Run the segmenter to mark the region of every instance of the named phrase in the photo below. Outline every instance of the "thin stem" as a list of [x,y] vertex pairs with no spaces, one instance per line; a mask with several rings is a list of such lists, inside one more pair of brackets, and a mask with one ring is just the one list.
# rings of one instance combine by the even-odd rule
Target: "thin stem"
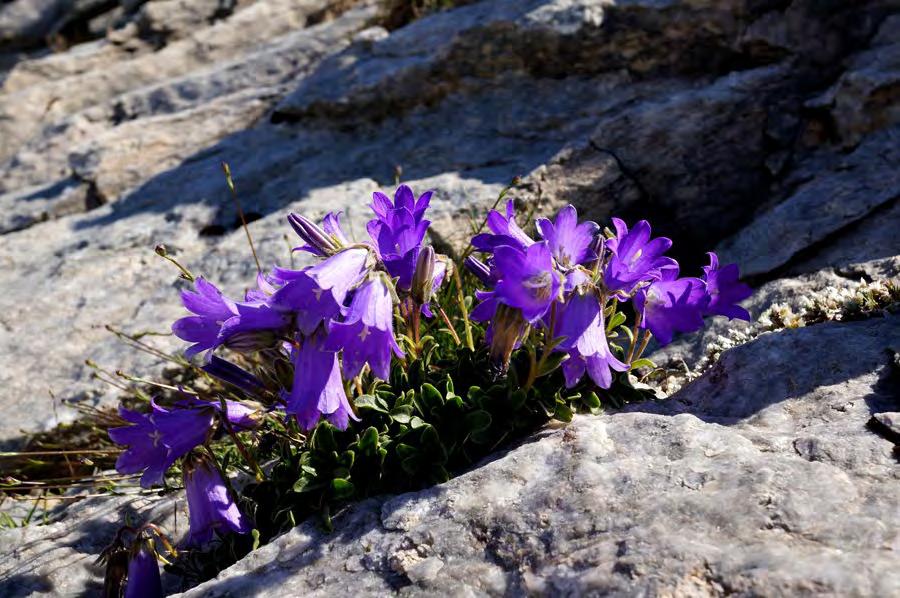
[[263,272],[257,255],[244,213],[235,189],[229,165],[225,162],[222,162],[222,167],[226,177],[226,181],[240,218],[253,256],[259,273]]
[[453,264],[453,275],[457,290],[457,299],[463,319],[467,346],[469,350],[474,352],[474,343],[472,333],[471,326],[467,309],[465,305],[465,300],[462,282],[459,273],[459,269],[456,264]]
[[242,456],[254,471],[257,481],[261,482],[266,479],[258,463],[249,452],[244,444],[235,432],[228,418],[227,411],[227,405],[224,397],[220,397],[221,410],[220,418],[227,432],[234,442],[236,447]]
[[437,307],[438,311],[448,328],[457,346],[461,345],[461,340],[456,332],[447,315],[441,306],[440,306],[435,299],[435,304]]
[[0,457],[20,457],[43,456],[70,455],[85,454],[113,454],[120,453],[121,449],[109,449],[105,450],[97,449],[91,450],[71,450],[49,451],[34,451],[12,452],[0,452]]
[[652,337],[650,330],[646,330],[643,337],[642,341],[639,347],[635,356],[635,360],[640,359],[649,342]]
[[633,358],[636,346],[637,339],[639,331],[639,320],[636,314],[634,325],[632,329],[632,336],[626,360],[626,363],[631,363]]

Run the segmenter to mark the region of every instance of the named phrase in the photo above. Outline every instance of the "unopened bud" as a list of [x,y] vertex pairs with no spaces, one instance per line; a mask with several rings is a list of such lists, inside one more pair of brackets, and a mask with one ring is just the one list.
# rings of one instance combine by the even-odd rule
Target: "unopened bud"
[[228,348],[240,352],[253,352],[271,347],[277,342],[277,335],[271,330],[254,331],[240,332],[228,337],[224,344]]
[[290,214],[288,217],[289,222],[295,231],[306,244],[303,248],[319,256],[332,256],[339,248],[332,238],[319,226],[304,216],[297,214]]
[[125,597],[133,596],[162,597],[163,595],[156,550],[154,541],[146,532],[142,532],[134,542],[131,548],[128,563],[128,570]]
[[163,244],[158,244],[155,248],[155,253],[160,256],[165,258],[168,254],[166,246]]
[[494,318],[491,323],[491,339],[490,354],[493,364],[499,375],[505,375],[508,368],[512,352],[520,342],[526,326],[526,322],[521,314],[520,310],[510,307],[504,304],[498,304]]
[[411,289],[411,293],[414,300],[420,305],[424,305],[430,302],[433,292],[433,285],[435,262],[435,254],[434,249],[430,246],[425,246],[419,252],[412,280]]
[[495,282],[492,278],[491,272],[489,267],[474,256],[469,256],[465,259],[464,264],[468,270],[474,274],[484,285],[491,285]]

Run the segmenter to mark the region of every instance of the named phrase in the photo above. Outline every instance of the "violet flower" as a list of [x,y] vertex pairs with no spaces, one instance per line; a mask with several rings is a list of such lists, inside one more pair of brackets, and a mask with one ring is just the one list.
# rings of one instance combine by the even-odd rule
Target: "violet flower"
[[182,318],[176,321],[172,326],[172,331],[178,338],[193,343],[185,352],[186,357],[190,357],[202,351],[211,350],[220,345],[222,341],[220,333],[225,322],[237,315],[239,310],[233,301],[223,296],[220,290],[203,278],[197,278],[194,283],[195,291],[182,291],[181,296],[184,307],[196,315]]
[[363,247],[352,247],[339,252],[316,265],[301,271],[278,270],[279,276],[291,276],[290,280],[272,296],[271,304],[276,310],[289,311],[295,315],[297,329],[305,335],[311,335],[320,324],[340,315],[348,292],[361,281],[369,269],[369,250]]
[[568,352],[569,357],[562,365],[567,387],[570,388],[576,385],[586,371],[593,382],[600,388],[607,389],[612,385],[612,370],[627,371],[629,366],[614,356],[608,345],[603,314],[598,298],[592,293],[581,294],[576,291],[568,300],[559,313],[555,335],[566,339],[559,345],[559,349]]
[[154,548],[152,539],[142,537],[138,537],[132,547],[129,557],[127,578],[125,590],[125,598],[162,598],[163,594],[156,552]]
[[346,429],[350,418],[357,420],[349,403],[341,376],[337,353],[325,349],[320,333],[301,340],[299,346],[292,350],[292,359],[294,367],[294,377],[291,391],[287,399],[286,412],[294,416],[302,429],[313,430],[323,415],[339,429]]
[[162,482],[165,472],[179,458],[206,441],[214,421],[215,408],[209,405],[191,409],[166,410],[151,400],[151,414],[144,414],[121,407],[118,414],[131,425],[108,429],[108,435],[114,443],[128,447],[117,459],[116,468],[120,473],[131,474],[142,472],[141,484],[145,489]]
[[326,350],[337,351],[342,350],[343,367],[345,376],[351,378],[359,374],[367,362],[375,375],[384,380],[389,379],[391,355],[392,350],[398,357],[403,357],[404,353],[396,342],[393,331],[393,301],[390,290],[382,277],[373,277],[363,284],[355,293],[347,315],[343,322],[332,324],[326,344]]
[[675,332],[691,332],[703,326],[702,311],[708,299],[704,282],[697,278],[678,278],[678,268],[663,268],[660,279],[641,289],[634,295],[634,305],[640,316],[640,328],[649,329],[662,346],[671,342]]
[[207,456],[192,456],[183,461],[183,478],[189,513],[189,531],[185,541],[186,546],[196,547],[201,546],[211,541],[216,533],[223,535],[229,532],[244,534],[249,532],[252,526],[249,520],[240,510],[217,468],[210,461]]
[[558,214],[554,223],[544,217],[536,220],[536,226],[543,239],[548,242],[551,251],[558,266],[564,270],[568,270],[578,265],[586,263],[597,257],[592,248],[593,242],[600,228],[598,224],[592,221],[578,222],[576,209],[571,205],[566,205]]
[[287,219],[295,231],[306,244],[295,248],[294,251],[306,251],[320,257],[329,257],[350,243],[340,224],[340,213],[329,212],[324,218],[321,226],[317,225],[311,220],[299,214],[290,214]]
[[520,310],[524,318],[530,323],[534,323],[541,319],[548,310],[553,302],[559,298],[561,281],[561,276],[554,269],[552,256],[547,242],[531,244],[524,252],[509,246],[498,246],[494,253],[495,266],[500,278],[495,288],[496,297],[499,302]]
[[737,304],[752,295],[753,291],[748,285],[739,282],[739,269],[737,264],[729,264],[720,268],[718,258],[715,253],[711,252],[707,254],[710,259],[710,265],[703,268],[705,274],[702,278],[706,284],[708,299],[703,311],[706,315],[719,315],[726,316],[730,319],[736,318],[750,321],[751,317],[748,311]]
[[650,240],[651,229],[648,221],[640,220],[630,231],[622,219],[612,218],[617,234],[615,238],[608,240],[607,246],[611,254],[604,273],[604,285],[612,292],[621,292],[627,295],[633,292],[639,283],[659,278],[661,269],[677,266],[677,262],[663,255],[672,245],[671,239],[663,237]]
[[493,209],[489,212],[486,223],[491,233],[481,233],[472,238],[471,245],[477,250],[488,253],[494,252],[499,246],[510,246],[524,251],[535,242],[517,224],[515,218],[515,202],[511,199],[507,201],[505,215]]
[[393,202],[380,192],[374,193],[371,207],[377,217],[367,223],[367,229],[387,272],[394,278],[398,278],[397,284],[400,289],[409,290],[414,272],[419,250],[430,222],[423,218],[433,192],[429,190],[416,199],[411,189],[405,185],[400,185],[396,191]]

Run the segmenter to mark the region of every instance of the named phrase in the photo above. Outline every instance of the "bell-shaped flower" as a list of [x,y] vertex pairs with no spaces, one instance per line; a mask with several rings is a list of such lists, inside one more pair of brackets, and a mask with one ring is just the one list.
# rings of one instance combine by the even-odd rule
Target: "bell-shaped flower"
[[659,278],[662,269],[678,266],[676,261],[663,255],[672,245],[671,239],[662,237],[650,240],[651,230],[648,221],[640,220],[630,231],[622,219],[612,218],[617,233],[616,237],[606,242],[611,255],[604,272],[604,286],[612,292],[621,292],[627,295],[633,292],[640,283]]
[[369,269],[369,250],[364,247],[351,247],[341,251],[312,267],[299,271],[277,270],[278,275],[288,282],[273,295],[270,304],[277,310],[291,312],[295,317],[297,329],[305,335],[311,335],[320,324],[340,315],[348,292],[361,281]]
[[344,321],[332,323],[325,348],[332,351],[342,351],[344,374],[348,379],[357,376],[367,362],[376,377],[387,380],[390,374],[391,351],[399,357],[405,356],[395,339],[393,329],[393,300],[391,291],[382,277],[371,277],[355,293]]
[[193,343],[185,352],[186,357],[190,357],[203,351],[214,349],[223,342],[220,333],[225,322],[238,315],[237,305],[233,301],[225,297],[217,287],[202,278],[197,278],[194,282],[194,291],[183,291],[181,295],[183,304],[188,310],[197,315],[181,318],[172,325],[172,331],[178,338]]
[[315,427],[323,416],[340,429],[346,429],[350,418],[356,420],[346,394],[341,375],[337,353],[326,349],[322,337],[323,332],[319,331],[313,336],[300,339],[299,344],[292,351],[292,360],[294,368],[294,376],[292,388],[286,402],[286,412],[294,416],[302,429],[309,430]]
[[703,268],[705,275],[701,278],[705,281],[708,300],[703,311],[705,315],[719,315],[726,316],[730,319],[739,318],[747,321],[751,319],[749,312],[737,304],[752,295],[753,291],[748,285],[739,282],[739,269],[737,264],[729,264],[720,268],[718,257],[715,253],[709,252],[710,265]]
[[252,396],[262,394],[266,389],[264,383],[256,376],[242,368],[226,360],[220,358],[216,356],[212,356],[211,361],[200,368],[209,374],[242,390]]
[[108,435],[113,442],[129,447],[117,459],[116,468],[120,473],[131,474],[142,472],[141,485],[146,488],[161,483],[166,470],[179,458],[206,441],[215,418],[215,408],[207,404],[200,408],[167,410],[151,401],[151,413],[144,414],[121,407],[118,413],[131,425],[108,429]]
[[474,248],[483,252],[491,253],[501,246],[510,246],[523,251],[536,242],[519,227],[516,221],[515,207],[514,200],[507,200],[505,216],[496,210],[491,210],[487,217],[486,223],[491,233],[481,233],[472,238],[471,243]]
[[494,253],[494,263],[500,279],[495,288],[496,299],[502,303],[520,310],[526,321],[534,323],[541,319],[560,294],[561,276],[554,268],[552,255],[546,241],[530,245],[524,252],[509,246],[498,246]]
[[701,279],[689,277],[678,278],[678,268],[664,268],[661,272],[661,278],[640,289],[634,296],[634,307],[640,315],[639,326],[649,330],[662,346],[671,342],[675,332],[690,332],[700,329],[703,325],[702,311],[708,300],[705,283]]
[[329,212],[324,218],[321,227],[311,220],[299,214],[290,214],[287,219],[295,231],[306,244],[295,248],[294,251],[306,251],[320,257],[327,257],[333,255],[344,247],[352,244],[340,226],[340,213]]
[[394,278],[398,279],[397,285],[400,289],[409,290],[416,265],[418,254],[431,221],[423,219],[432,195],[431,191],[424,192],[417,200],[411,190],[407,185],[402,185],[396,190],[393,203],[385,194],[378,192],[374,193],[371,207],[377,217],[367,223],[367,229],[387,272]]
[[581,293],[575,292],[561,308],[557,316],[556,337],[565,337],[557,349],[568,352],[569,357],[562,365],[567,387],[571,388],[580,380],[586,371],[593,382],[600,388],[608,389],[612,383],[612,370],[624,372],[630,367],[614,356],[607,342],[605,323],[599,300],[593,293]]
[[141,534],[135,541],[131,548],[128,561],[127,577],[124,598],[162,598],[163,593],[156,553],[153,540]]
[[186,546],[197,547],[206,544],[212,540],[215,534],[223,535],[232,532],[240,534],[248,533],[252,528],[251,522],[240,510],[217,468],[206,455],[195,455],[185,459],[183,465],[183,478],[189,513],[189,532],[184,542]]
[[593,242],[600,228],[598,224],[592,221],[578,222],[576,209],[571,205],[567,205],[558,214],[554,223],[545,218],[536,219],[536,226],[541,236],[548,244],[558,267],[564,270],[568,270],[578,265],[587,263],[597,257],[592,248]]

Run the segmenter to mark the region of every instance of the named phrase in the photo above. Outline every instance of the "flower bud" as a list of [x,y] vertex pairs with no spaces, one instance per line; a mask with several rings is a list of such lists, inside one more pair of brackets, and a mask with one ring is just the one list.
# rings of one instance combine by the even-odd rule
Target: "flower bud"
[[491,323],[490,356],[498,375],[504,375],[508,368],[512,352],[521,341],[526,322],[520,311],[504,304],[498,304],[494,317]]
[[433,292],[433,283],[435,263],[435,252],[432,246],[425,246],[419,252],[412,280],[411,289],[411,295],[418,305],[424,305],[430,302]]
[[484,285],[492,285],[496,282],[493,278],[491,274],[490,268],[474,256],[469,256],[465,259],[464,264],[468,270],[474,274]]
[[334,254],[339,248],[333,239],[319,226],[304,216],[292,213],[288,217],[289,222],[295,231],[306,244],[302,249],[309,251],[314,254],[320,256],[329,256]]
[[163,594],[155,547],[153,539],[141,533],[132,545],[128,562],[128,572],[124,598],[162,598]]
[[273,346],[277,340],[277,334],[272,330],[256,330],[252,331],[239,332],[228,337],[223,344],[225,347],[238,352],[247,353],[262,350]]

